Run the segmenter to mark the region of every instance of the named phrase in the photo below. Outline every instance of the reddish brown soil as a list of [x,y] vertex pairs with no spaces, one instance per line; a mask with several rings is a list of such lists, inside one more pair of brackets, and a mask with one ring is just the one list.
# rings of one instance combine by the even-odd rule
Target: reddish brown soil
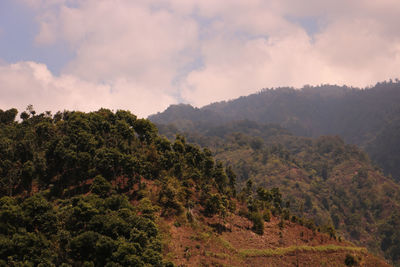
[[270,267],[297,266],[305,267],[312,266],[346,266],[345,263],[346,254],[350,254],[354,256],[361,261],[355,266],[376,267],[380,267],[391,266],[385,262],[381,259],[367,253],[359,252],[361,253],[349,253],[341,251],[336,252],[320,252],[316,253],[310,252],[304,252],[290,255],[286,255],[283,257],[270,257],[266,260],[265,258],[252,258],[251,261],[245,261],[244,266],[272,266]]
[[[370,254],[366,250],[354,251],[347,250],[346,247],[353,247],[351,243],[344,241],[339,241],[326,235],[297,224],[285,221],[285,226],[280,230],[278,218],[272,218],[271,222],[265,223],[264,235],[258,235],[251,231],[251,222],[245,218],[234,215],[230,215],[225,221],[220,218],[204,218],[199,212],[194,212],[195,221],[191,223],[186,222],[185,218],[165,219],[160,219],[159,224],[165,241],[164,248],[165,257],[178,266],[345,266],[344,262],[347,254],[351,255],[359,262],[359,266],[391,266],[384,261]],[[276,251],[276,249],[296,246],[309,246],[313,247],[331,245],[344,247],[344,249],[321,251],[308,251],[298,250],[266,256],[247,256],[243,254],[243,250],[268,250]],[[223,231],[218,231],[218,224]]]

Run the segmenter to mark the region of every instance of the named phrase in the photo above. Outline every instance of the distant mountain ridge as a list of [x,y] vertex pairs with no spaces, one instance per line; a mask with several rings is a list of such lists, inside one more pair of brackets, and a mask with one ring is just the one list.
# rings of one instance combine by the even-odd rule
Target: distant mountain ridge
[[188,141],[210,148],[217,159],[230,165],[236,174],[239,187],[245,190],[251,184],[255,187],[279,187],[290,202],[290,210],[295,214],[311,218],[319,225],[333,225],[341,234],[359,245],[367,246],[370,250],[385,256],[398,264],[400,247],[400,232],[397,226],[400,219],[400,185],[389,177],[385,177],[377,167],[372,165],[367,155],[355,145],[346,145],[339,136],[322,136],[318,138],[311,138],[294,136],[281,127],[272,124],[264,125],[245,120],[210,127],[205,123],[197,125],[196,130],[181,132],[173,125],[158,125],[160,133],[172,139],[178,133],[184,134]]
[[314,87],[306,86],[301,89],[286,88],[264,89],[257,93],[231,100],[214,103],[200,108],[195,108],[189,105],[172,105],[163,112],[150,116],[150,120],[157,124],[174,124],[180,131],[190,131],[206,125],[211,127],[237,120],[249,120],[265,124],[278,124],[296,135],[308,137],[317,137],[323,135],[340,135],[346,143],[357,144],[366,150],[372,159],[382,167],[386,174],[392,174],[395,178],[400,179],[400,153],[399,149],[400,145],[400,82],[398,80],[379,83],[370,88],[361,89],[344,86],[324,85]]
[[290,210],[295,214],[312,218],[319,226],[332,225],[344,236],[360,245],[367,246],[370,250],[385,256],[396,262],[400,251],[400,231],[396,230],[400,217],[400,185],[389,177],[385,177],[379,169],[373,165],[365,152],[361,150],[355,145],[346,145],[339,136],[322,136],[317,138],[297,137],[278,125],[270,124],[259,124],[253,121],[241,120],[215,126],[208,126],[204,123],[199,125],[194,130],[181,132],[173,125],[159,125],[159,132],[172,140],[176,133],[184,134],[188,141],[210,148],[217,159],[230,165],[236,174],[239,188],[246,188],[251,184],[256,187],[279,187],[290,203]]

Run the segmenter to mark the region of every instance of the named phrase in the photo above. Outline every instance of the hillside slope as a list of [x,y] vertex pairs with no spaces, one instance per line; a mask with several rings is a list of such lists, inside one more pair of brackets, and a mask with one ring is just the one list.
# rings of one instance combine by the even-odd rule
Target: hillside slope
[[400,153],[397,148],[400,135],[400,81],[393,82],[377,83],[374,87],[363,89],[325,85],[314,87],[305,87],[298,90],[290,88],[264,89],[258,93],[225,102],[226,101],[210,104],[199,109],[186,105],[179,105],[171,106],[163,112],[149,117],[149,119],[157,124],[173,124],[181,131],[198,131],[198,128],[211,127],[239,120],[249,120],[264,124],[278,124],[287,129],[294,134],[299,136],[316,137],[323,135],[340,135],[346,143],[356,144],[365,149],[373,160],[381,166],[386,174],[392,174],[396,179],[400,179]]
[[[246,188],[251,180],[253,191],[260,187],[279,187],[290,203],[290,210],[297,215],[313,218],[319,226],[333,225],[339,233],[356,243],[367,247],[376,253],[383,254],[389,259],[397,262],[399,253],[399,228],[395,225],[399,222],[400,198],[400,185],[392,179],[383,175],[381,171],[371,163],[366,154],[353,145],[347,145],[338,137],[324,136],[314,139],[290,135],[287,131],[275,125],[262,125],[248,121],[239,121],[216,127],[202,128],[198,131],[185,133],[189,141],[209,146],[217,159],[221,160],[232,166],[238,177],[238,183],[241,188]],[[171,136],[174,128],[170,126],[161,126],[160,129],[165,131],[165,134]]]
[[189,143],[180,135],[172,142],[158,135],[155,126],[146,120],[140,119],[126,111],[113,112],[105,109],[89,113],[63,111],[53,116],[49,113],[39,114],[31,109],[21,115],[22,121],[15,122],[16,110],[8,110],[3,114],[0,127],[0,266],[167,266],[200,264],[246,266],[268,263],[272,265],[293,264],[301,265],[318,264],[361,264],[387,266],[384,261],[369,254],[365,248],[358,247],[338,237],[332,228],[317,228],[311,221],[290,213],[279,188],[262,188],[255,194],[250,190],[236,192],[236,174],[221,162],[214,160],[210,151]]
[[265,231],[261,236],[250,231],[251,222],[242,217],[231,215],[225,219],[226,229],[218,234],[211,226],[215,218],[176,227],[172,222],[163,222],[171,242],[166,247],[166,257],[180,266],[344,266],[349,265],[353,261],[354,265],[367,266],[391,266],[387,263],[368,253],[366,248],[357,247],[348,242],[335,240],[328,235],[311,230],[304,226],[288,221],[281,228],[279,219],[274,217],[270,221],[265,223]]

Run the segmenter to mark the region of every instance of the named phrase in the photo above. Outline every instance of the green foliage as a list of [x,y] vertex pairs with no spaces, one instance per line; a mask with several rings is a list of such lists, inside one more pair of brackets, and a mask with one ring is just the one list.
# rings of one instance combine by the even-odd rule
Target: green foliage
[[[14,218],[10,218],[8,222],[2,220],[2,232],[0,236],[0,255],[2,259],[8,259],[9,263],[19,264],[27,259],[34,264],[60,265],[63,263],[68,264],[83,265],[91,263],[95,266],[105,266],[112,263],[118,263],[124,266],[136,266],[142,264],[162,266],[157,227],[149,216],[139,216],[126,199],[118,205],[108,204],[115,202],[114,198],[119,196],[113,195],[107,198],[100,198],[96,195],[86,196],[79,196],[60,202],[55,206],[39,195],[34,195],[19,204],[7,197],[0,198],[2,217],[12,209],[15,213]],[[11,227],[10,220],[14,220],[16,216],[22,218],[19,222],[17,227]]]
[[253,223],[252,230],[256,233],[260,235],[263,235],[264,231],[264,219],[261,213],[257,212],[253,212],[249,214],[249,218],[252,222]]
[[346,253],[345,264],[347,266],[354,266],[358,265],[358,262],[353,255],[347,254]]
[[147,143],[151,143],[154,139],[157,133],[157,129],[154,124],[153,124],[149,121],[145,119],[138,119],[134,121],[133,126],[134,129],[137,133],[138,134],[141,141],[146,141]]
[[379,228],[379,233],[381,234],[382,238],[380,246],[384,252],[386,256],[394,262],[400,261],[400,229],[398,223],[400,220],[400,213],[397,211],[395,211],[386,222],[382,223]]
[[42,232],[46,235],[50,236],[53,235],[56,230],[57,219],[54,208],[53,208],[52,204],[47,201],[43,196],[37,194],[27,199],[22,203],[22,207],[24,211],[26,220],[27,228],[28,231],[38,231]]
[[[128,111],[112,111],[104,109],[88,113],[73,111],[58,112],[53,117],[49,111],[38,115],[30,105],[21,115],[22,121],[15,122],[16,110],[0,111],[0,265],[23,266],[36,266],[41,264],[45,266],[163,266],[159,232],[155,222],[160,209],[162,216],[189,214],[192,208],[200,204],[191,197],[196,193],[204,197],[202,204],[206,214],[224,216],[232,208],[230,198],[235,195],[236,176],[232,169],[226,169],[222,162],[215,163],[211,151],[186,142],[184,137],[178,135],[173,143],[157,134],[157,128],[147,119],[138,119]],[[208,199],[210,192],[216,192]]]
[[283,208],[282,215],[282,219],[287,220],[291,219],[290,218],[290,213],[289,209],[285,208],[284,210]]
[[[199,147],[186,142],[184,137],[178,135],[173,145],[166,139],[157,135],[157,129],[150,121],[143,119],[138,119],[129,112],[119,110],[114,113],[106,109],[88,113],[64,111],[51,116],[51,113],[37,114],[30,105],[22,122],[14,122],[13,110],[1,113],[3,120],[0,130],[0,194],[12,196],[25,192],[30,194],[33,182],[40,190],[50,188],[54,197],[69,196],[87,191],[88,187],[84,182],[95,177],[92,189],[101,195],[106,196],[109,185],[103,180],[98,177],[103,176],[109,183],[129,178],[126,186],[132,186],[140,176],[155,180],[160,178],[160,173],[168,174],[183,180],[192,179],[198,184],[211,182],[205,178],[213,178],[220,191],[226,193],[235,191],[235,175],[231,169],[228,175],[222,163],[215,164],[210,151],[206,149],[202,151]],[[126,188],[117,187],[116,189],[123,193]]]
[[[306,86],[299,90],[291,88],[264,89],[258,93],[226,102],[213,103],[200,109],[194,108],[188,105],[172,105],[164,112],[151,116],[150,120],[158,124],[169,124],[161,129],[163,131],[172,131],[174,135],[179,130],[185,132],[198,132],[205,136],[212,136],[223,137],[228,133],[241,132],[256,138],[260,137],[265,140],[272,134],[282,131],[282,127],[299,136],[317,137],[323,135],[339,135],[348,143],[361,145],[368,152],[372,159],[380,165],[386,173],[391,173],[396,179],[400,179],[400,154],[398,150],[400,137],[400,119],[399,115],[400,89],[400,80],[379,83],[372,87],[361,90],[344,86],[324,85],[314,87]],[[320,153],[329,153],[330,146],[321,146]],[[263,129],[264,124],[278,123],[282,126],[267,127]],[[368,158],[364,152],[359,159],[367,162]],[[206,138],[200,138],[199,142],[203,145],[210,143],[202,143]],[[321,169],[324,178],[327,169]],[[234,121],[241,117],[242,121]]]
[[336,239],[336,232],[335,228],[331,225],[324,225],[320,227],[321,232],[323,232],[329,234],[330,238],[332,238]]
[[234,172],[231,166],[228,166],[226,170],[226,174],[228,177],[229,181],[229,185],[231,189],[232,193],[232,195],[236,197],[236,192],[237,176]]
[[217,162],[214,170],[214,174],[213,175],[218,188],[220,192],[225,192],[225,189],[228,184],[228,177],[222,164],[222,162],[218,161]]
[[163,216],[178,215],[179,215],[183,212],[184,208],[182,202],[182,198],[183,200],[182,192],[178,189],[182,189],[179,185],[178,181],[177,181],[173,179],[169,179],[162,184],[162,187],[159,193],[159,196],[158,201],[162,207],[163,208],[162,213]]
[[324,245],[320,246],[298,246],[282,247],[274,249],[243,249],[238,252],[245,257],[261,257],[280,256],[290,254],[292,254],[297,251],[303,251],[326,252],[344,251],[355,252],[366,252],[366,249],[361,247],[340,246],[332,245]]
[[5,111],[4,112],[1,108],[0,111],[0,124],[10,124],[14,122],[17,114],[19,114],[18,113],[17,109],[13,108]]
[[258,187],[257,191],[257,195],[260,200],[262,201],[266,201],[268,202],[273,200],[273,197],[270,191],[264,188],[260,187]]
[[205,204],[204,211],[204,212],[207,216],[211,216],[217,214],[225,215],[223,214],[225,214],[227,210],[226,208],[227,204],[225,199],[222,198],[220,194],[216,193],[218,194],[211,194],[208,198]]
[[269,210],[265,210],[267,211],[264,211],[263,216],[263,218],[266,222],[270,222],[271,218],[271,215]]
[[[339,136],[321,136],[315,139],[293,136],[273,125],[251,122],[231,121],[215,126],[211,122],[202,124],[190,131],[184,132],[188,140],[211,147],[217,159],[228,162],[236,174],[237,188],[243,190],[237,196],[246,203],[250,212],[254,211],[263,212],[268,209],[273,216],[281,216],[287,219],[296,216],[296,220],[315,230],[317,226],[334,238],[336,234],[335,228],[345,237],[355,242],[360,242],[377,253],[382,252],[386,249],[385,257],[392,260],[392,255],[396,255],[395,241],[381,233],[370,231],[389,219],[392,209],[400,209],[400,187],[389,177],[384,177],[380,171],[374,166],[363,151],[353,145],[347,145]],[[250,146],[255,136],[263,139],[263,146],[259,149]],[[283,205],[282,194],[290,201],[290,205]],[[279,193],[275,190],[275,196],[271,195],[274,187],[280,188]],[[301,220],[302,216],[313,220]],[[253,188],[257,188],[255,197]],[[325,228],[326,224],[333,228]],[[247,214],[246,210],[241,214]]]
[[103,177],[101,175],[97,175],[93,180],[93,182],[90,188],[91,192],[100,196],[105,197],[108,195],[112,187],[110,183]]

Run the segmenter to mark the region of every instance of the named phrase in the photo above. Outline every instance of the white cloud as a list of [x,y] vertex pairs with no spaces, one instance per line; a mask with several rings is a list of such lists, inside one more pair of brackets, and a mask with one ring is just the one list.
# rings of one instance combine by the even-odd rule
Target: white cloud
[[192,19],[175,16],[166,10],[153,10],[147,6],[143,6],[131,1],[94,1],[83,1],[79,8],[63,6],[57,14],[49,15],[42,25],[41,31],[37,38],[38,43],[50,43],[60,39],[67,42],[76,50],[77,56],[66,68],[65,72],[70,73],[89,80],[107,80],[122,77],[130,77],[137,80],[147,82],[162,87],[169,87],[177,72],[191,61],[190,54],[191,50],[196,48],[197,42],[197,26]]
[[[79,109],[104,104],[114,107],[129,108],[126,99],[132,98],[136,99],[135,105],[142,114],[159,110],[175,100],[172,96],[180,95],[182,99],[195,105],[203,105],[211,102],[245,95],[266,87],[281,86],[301,87],[305,84],[327,83],[366,86],[385,79],[398,77],[400,61],[400,2],[396,0],[346,0],[330,1],[308,0],[299,1],[279,0],[234,0],[230,1],[214,0],[195,1],[191,0],[19,0],[27,2],[36,9],[40,32],[35,38],[38,45],[51,45],[58,42],[67,43],[77,56],[67,64],[58,78],[49,73],[40,78],[37,87],[42,94],[45,90],[72,90],[74,97],[69,100]],[[317,30],[311,36],[299,21],[311,18]],[[150,108],[148,102],[159,99],[162,104]],[[79,96],[94,99],[95,103],[80,101]],[[58,109],[66,107],[60,101]]]
[[6,64],[0,65],[0,107],[4,109],[15,107],[20,111],[24,110],[28,104],[32,104],[39,113],[47,110],[56,111],[65,109],[72,110],[93,111],[102,107],[116,110],[119,109],[128,109],[140,116],[145,116],[165,108],[170,104],[174,102],[174,99],[160,91],[152,90],[148,90],[141,85],[126,79],[119,79],[109,84],[104,84],[94,83],[82,80],[72,75],[62,75],[58,77],[53,76],[45,65],[32,62],[20,62],[13,64]]
[[[398,77],[400,64],[400,34],[391,26],[400,24],[399,17],[386,16],[384,10],[391,14],[388,9],[392,7],[398,10],[400,2],[387,2],[379,12],[373,1],[359,1],[351,4],[329,3],[309,0],[300,2],[284,1],[275,5],[270,5],[277,14],[270,14],[270,9],[263,9],[262,5],[247,8],[243,6],[237,11],[227,8],[218,12],[224,19],[221,26],[213,28],[213,38],[202,43],[204,65],[202,69],[191,72],[186,79],[183,95],[189,102],[199,106],[215,101],[238,97],[266,87],[289,86],[300,87],[306,84],[319,84],[323,83],[342,84],[364,87],[386,79]],[[309,36],[303,28],[284,19],[285,15],[300,16],[323,16],[320,28],[313,36]],[[265,36],[265,38],[237,38],[236,29],[245,29],[247,33]],[[259,23],[263,17],[267,25]]]

